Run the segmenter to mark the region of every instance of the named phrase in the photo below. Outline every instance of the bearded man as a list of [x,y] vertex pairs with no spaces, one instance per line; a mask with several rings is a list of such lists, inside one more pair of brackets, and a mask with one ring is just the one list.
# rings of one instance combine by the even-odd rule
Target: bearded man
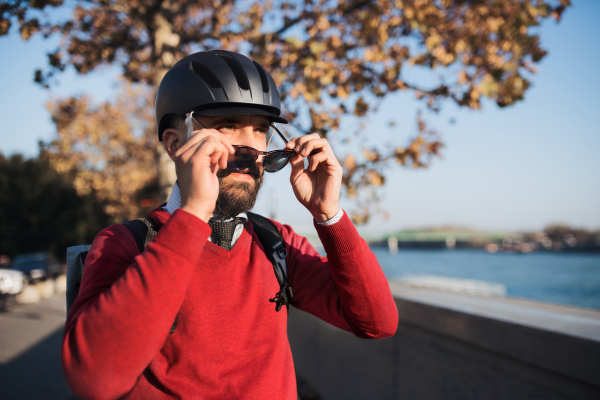
[[158,136],[176,167],[177,182],[167,202],[147,216],[157,225],[158,234],[141,252],[132,233],[121,223],[103,230],[96,238],[88,254],[78,297],[69,311],[62,347],[63,364],[68,383],[78,397],[100,399],[297,399],[296,382],[292,356],[287,337],[287,312],[277,312],[270,298],[282,288],[247,212],[253,207],[265,172],[276,172],[291,163],[290,181],[298,201],[310,211],[327,256],[322,258],[308,242],[289,227],[272,221],[281,233],[287,255],[287,282],[293,289],[286,300],[294,306],[362,338],[384,338],[395,334],[398,320],[397,309],[378,262],[338,203],[343,172],[327,140],[313,134],[291,139],[284,149],[266,151],[276,123],[288,123],[280,114],[280,99],[272,77],[257,63],[239,54],[218,50],[193,54],[179,61],[160,83],[156,104]]

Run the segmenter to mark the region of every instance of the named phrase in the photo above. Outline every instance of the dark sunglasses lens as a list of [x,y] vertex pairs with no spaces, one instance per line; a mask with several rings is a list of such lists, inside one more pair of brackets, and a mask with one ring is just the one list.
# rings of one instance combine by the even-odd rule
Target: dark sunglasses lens
[[278,171],[286,166],[290,158],[290,153],[286,152],[274,152],[264,159],[264,169],[268,172],[274,172]]
[[227,164],[228,168],[234,170],[238,170],[245,169],[249,167],[255,162],[259,155],[253,149],[245,148],[235,148],[235,153],[228,156],[228,160]]

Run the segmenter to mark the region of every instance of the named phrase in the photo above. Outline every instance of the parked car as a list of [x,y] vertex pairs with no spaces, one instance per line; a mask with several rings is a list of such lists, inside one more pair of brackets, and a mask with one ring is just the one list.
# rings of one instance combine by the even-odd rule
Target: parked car
[[24,274],[20,271],[13,270],[9,269],[0,269],[0,295],[8,295],[17,294],[21,292],[24,285]]
[[0,269],[0,309],[4,308],[6,301],[10,298],[15,296],[21,292],[23,288],[25,282],[25,278],[24,274],[20,271],[8,269]]
[[49,253],[33,253],[16,256],[11,264],[11,268],[14,270],[20,271],[24,274],[25,278],[28,283],[35,283],[46,280],[48,278],[55,278],[62,272],[60,263]]

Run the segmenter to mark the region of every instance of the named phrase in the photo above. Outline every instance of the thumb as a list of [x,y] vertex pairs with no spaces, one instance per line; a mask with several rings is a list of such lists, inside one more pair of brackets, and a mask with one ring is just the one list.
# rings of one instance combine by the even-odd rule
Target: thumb
[[302,156],[298,154],[295,154],[290,160],[291,167],[290,182],[293,183],[297,180],[300,175],[304,172],[304,160]]

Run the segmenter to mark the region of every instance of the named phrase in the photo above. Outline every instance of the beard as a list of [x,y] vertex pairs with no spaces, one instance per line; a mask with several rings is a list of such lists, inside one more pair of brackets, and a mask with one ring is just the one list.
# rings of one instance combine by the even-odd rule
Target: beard
[[219,192],[214,212],[215,216],[230,217],[234,217],[241,213],[245,213],[252,209],[256,201],[257,196],[263,181],[263,175],[258,167],[256,163],[247,169],[243,173],[250,175],[254,181],[238,181],[231,178],[227,179],[231,173],[240,171],[234,171],[227,169],[218,171],[217,176],[219,180]]

